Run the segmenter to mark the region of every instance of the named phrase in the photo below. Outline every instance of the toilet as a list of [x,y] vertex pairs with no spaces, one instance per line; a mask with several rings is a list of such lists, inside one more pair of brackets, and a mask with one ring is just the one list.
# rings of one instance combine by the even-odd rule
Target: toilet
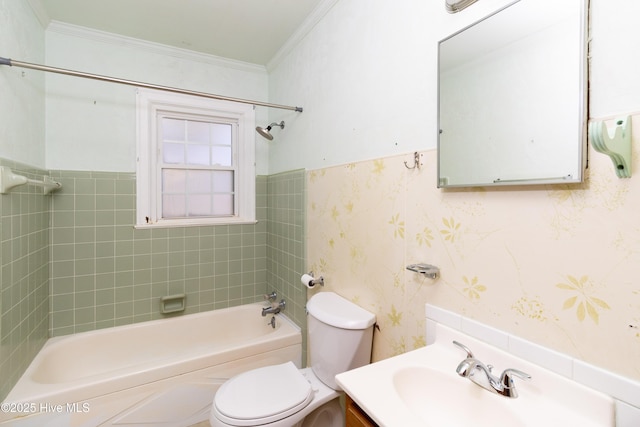
[[299,369],[291,362],[259,368],[242,373],[226,381],[215,394],[209,420],[212,427],[264,426],[269,427],[343,427],[345,422],[342,408],[339,403],[341,389],[335,382],[335,375],[370,363],[375,315],[332,292],[322,292],[313,296],[307,303],[309,352],[310,368]]

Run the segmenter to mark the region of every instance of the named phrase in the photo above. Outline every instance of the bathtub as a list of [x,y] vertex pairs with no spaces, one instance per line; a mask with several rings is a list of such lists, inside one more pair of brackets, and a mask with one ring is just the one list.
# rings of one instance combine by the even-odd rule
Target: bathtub
[[176,427],[189,426],[207,419],[214,394],[225,380],[243,371],[268,365],[293,361],[299,368],[301,364],[301,330],[283,314],[276,315],[275,327],[269,323],[271,316],[261,317],[262,304],[249,304],[241,306],[52,338],[48,340],[2,404],[0,412],[0,426],[32,427],[45,425],[51,427],[134,426],[139,425]]

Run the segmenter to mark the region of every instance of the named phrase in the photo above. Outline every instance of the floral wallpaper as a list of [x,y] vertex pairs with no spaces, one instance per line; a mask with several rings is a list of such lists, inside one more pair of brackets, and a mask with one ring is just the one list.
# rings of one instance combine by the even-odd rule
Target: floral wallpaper
[[[625,376],[640,380],[640,287],[640,176],[638,131],[634,131],[633,166],[635,177],[618,179],[610,158],[589,148],[586,182],[579,184],[443,190],[436,188],[436,151],[420,152],[420,168],[408,169],[404,164],[413,165],[413,155],[404,155],[326,168],[307,172],[307,268],[325,277],[325,290],[335,291],[376,314],[379,328],[374,335],[373,361],[396,355],[425,345],[424,305],[426,301]],[[407,264],[426,263],[440,267],[441,276],[434,280],[406,269]],[[640,116],[635,116],[633,126],[640,131]]]

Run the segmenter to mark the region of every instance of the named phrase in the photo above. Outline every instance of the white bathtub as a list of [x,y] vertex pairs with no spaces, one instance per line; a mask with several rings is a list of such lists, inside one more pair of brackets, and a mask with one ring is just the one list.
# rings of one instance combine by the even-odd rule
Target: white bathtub
[[183,427],[208,419],[211,402],[216,391],[225,380],[241,372],[258,367],[291,361],[301,366],[301,330],[282,314],[277,315],[274,329],[268,322],[272,316],[261,317],[261,303],[242,306],[100,330],[49,339],[2,404],[0,412],[0,425],[22,427],[39,426],[160,426]]

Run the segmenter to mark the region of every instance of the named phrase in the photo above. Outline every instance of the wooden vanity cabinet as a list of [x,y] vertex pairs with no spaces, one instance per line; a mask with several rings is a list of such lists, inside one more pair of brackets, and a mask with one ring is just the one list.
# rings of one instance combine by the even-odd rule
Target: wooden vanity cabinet
[[346,395],[346,427],[379,427],[348,395]]

